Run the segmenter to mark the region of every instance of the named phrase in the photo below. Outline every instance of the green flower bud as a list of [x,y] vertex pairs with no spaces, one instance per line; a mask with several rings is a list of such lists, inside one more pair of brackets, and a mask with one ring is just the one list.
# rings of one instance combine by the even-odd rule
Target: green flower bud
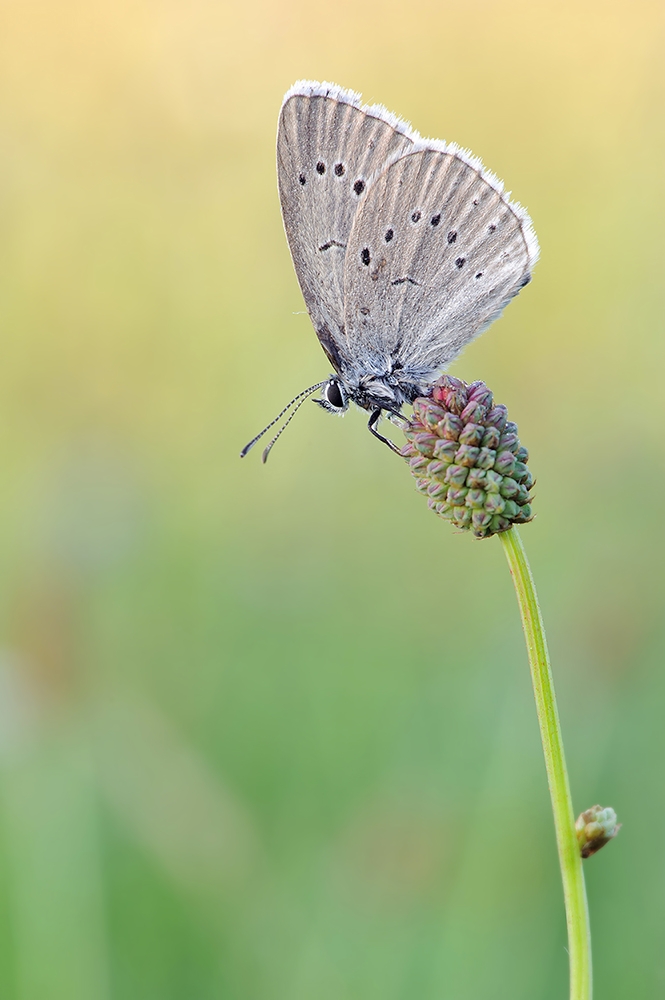
[[524,523],[532,519],[530,491],[534,480],[527,467],[528,451],[520,444],[516,425],[508,420],[506,406],[494,404],[492,393],[482,381],[469,384],[445,374],[433,386],[431,396],[414,400],[412,417],[405,429],[407,443],[402,450],[417,481],[417,489],[428,497],[429,506],[440,516],[482,538],[507,530],[514,523]]
[[587,858],[594,854],[618,834],[621,824],[617,824],[617,817],[615,811],[610,807],[603,807],[596,805],[580,814],[576,822],[576,833],[582,857]]

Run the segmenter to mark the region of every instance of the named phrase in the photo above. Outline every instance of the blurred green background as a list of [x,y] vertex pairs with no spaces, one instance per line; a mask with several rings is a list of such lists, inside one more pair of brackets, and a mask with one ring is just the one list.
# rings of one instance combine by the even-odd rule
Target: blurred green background
[[500,544],[457,534],[427,511],[405,467],[370,437],[357,410],[341,422],[306,404],[264,468],[257,453],[240,463],[238,450],[294,393],[329,373],[302,303],[282,230],[275,180],[274,139],[281,96],[297,78],[331,79],[407,117],[422,133],[456,140],[482,157],[531,212],[543,250],[533,283],[452,369],[460,378],[486,380],[517,422],[537,479],[536,520],[523,529],[548,626],[577,812],[596,802],[614,805],[625,825],[618,841],[587,863],[598,997],[664,997],[665,865],[658,835],[663,823],[665,579],[663,334],[665,21],[663,3],[632,0],[335,3],[191,0],[4,0],[0,8],[0,396],[2,645],[0,651],[0,996],[5,1000],[552,1000],[566,996],[565,927],[545,776],[516,605]]

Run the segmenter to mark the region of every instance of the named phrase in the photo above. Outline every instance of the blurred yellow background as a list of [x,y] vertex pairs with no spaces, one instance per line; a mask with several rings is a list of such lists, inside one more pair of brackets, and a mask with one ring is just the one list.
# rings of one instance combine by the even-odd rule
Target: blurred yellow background
[[665,419],[663,310],[665,11],[660,2],[389,2],[380,4],[190,0],[7,0],[0,6],[0,393],[2,646],[0,650],[0,994],[4,1000],[545,1000],[566,996],[565,927],[545,777],[516,606],[500,545],[457,534],[427,511],[405,467],[369,436],[357,410],[341,422],[306,404],[264,468],[254,452],[241,464],[238,449],[294,394],[330,370],[305,314],[281,226],[273,160],[281,95],[298,78],[330,79],[387,105],[425,134],[457,141],[483,158],[530,211],[543,249],[534,282],[452,369],[460,378],[486,380],[517,422],[537,479],[536,520],[524,529],[548,628],[577,812],[597,802],[615,807],[625,825],[618,840],[587,864],[598,997],[651,999],[664,996],[663,717]]

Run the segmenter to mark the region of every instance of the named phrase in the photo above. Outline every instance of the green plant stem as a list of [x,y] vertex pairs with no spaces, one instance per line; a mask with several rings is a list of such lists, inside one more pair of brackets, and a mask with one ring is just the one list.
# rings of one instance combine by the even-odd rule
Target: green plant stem
[[525,636],[553,812],[566,911],[570,968],[570,1000],[592,1000],[592,972],[589,921],[581,854],[575,831],[575,821],[552,677],[543,623],[532,575],[517,528],[514,526],[500,535],[508,561],[516,592]]

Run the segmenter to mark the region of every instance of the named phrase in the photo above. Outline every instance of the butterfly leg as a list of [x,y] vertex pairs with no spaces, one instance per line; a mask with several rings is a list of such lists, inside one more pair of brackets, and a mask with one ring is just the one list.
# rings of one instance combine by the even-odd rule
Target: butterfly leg
[[383,436],[376,430],[376,426],[381,416],[382,411],[379,407],[372,412],[367,425],[369,430],[376,438],[384,443],[393,451],[398,454],[401,454],[400,449],[391,441]]

